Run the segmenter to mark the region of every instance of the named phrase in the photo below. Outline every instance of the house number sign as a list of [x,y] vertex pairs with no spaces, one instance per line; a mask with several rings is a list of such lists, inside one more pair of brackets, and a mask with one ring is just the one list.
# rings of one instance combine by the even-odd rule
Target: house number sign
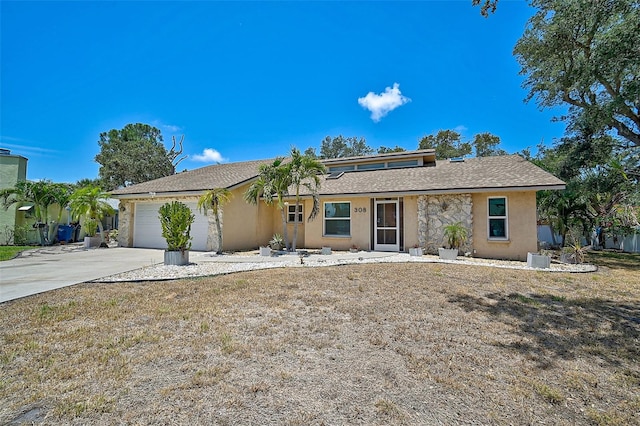
[[364,213],[366,212],[366,208],[364,207],[354,207],[353,211],[356,213]]

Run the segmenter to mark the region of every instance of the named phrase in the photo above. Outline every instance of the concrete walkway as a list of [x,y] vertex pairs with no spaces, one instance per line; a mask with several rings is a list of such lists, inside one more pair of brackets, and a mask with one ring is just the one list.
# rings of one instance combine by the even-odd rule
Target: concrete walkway
[[[16,258],[8,261],[0,262],[0,303],[55,289],[90,281],[163,263],[164,257],[164,250],[156,249],[124,248],[120,247],[84,249],[82,242],[74,244],[42,247],[26,251]],[[200,263],[217,262],[230,264],[253,262],[289,262],[298,258],[294,253],[276,256],[259,256],[254,251],[236,255],[216,256],[209,252],[191,252],[190,261]],[[387,257],[395,253],[364,252],[352,253],[347,252],[328,256],[322,256],[318,254],[311,254],[305,257],[312,259],[342,258],[349,259]]]
[[133,270],[163,262],[163,250],[153,249],[119,248],[121,247],[84,249],[80,243],[71,245],[46,247],[23,252],[21,256],[8,261],[0,262],[0,303],[43,292],[84,282],[92,281],[103,277]]

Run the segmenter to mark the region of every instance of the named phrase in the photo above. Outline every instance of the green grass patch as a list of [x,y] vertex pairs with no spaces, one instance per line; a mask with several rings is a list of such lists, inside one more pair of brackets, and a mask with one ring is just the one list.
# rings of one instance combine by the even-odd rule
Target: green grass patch
[[565,400],[565,398],[560,390],[551,387],[543,383],[533,382],[534,388],[537,394],[546,400],[550,403],[555,404],[559,404]]
[[521,303],[533,306],[541,306],[540,302],[532,298],[520,294],[517,294],[510,296]]
[[34,248],[30,246],[0,246],[0,261],[10,260],[17,256],[20,252]]
[[640,271],[640,253],[628,253],[605,250],[601,251],[588,251],[585,260],[585,262],[614,269],[624,269]]

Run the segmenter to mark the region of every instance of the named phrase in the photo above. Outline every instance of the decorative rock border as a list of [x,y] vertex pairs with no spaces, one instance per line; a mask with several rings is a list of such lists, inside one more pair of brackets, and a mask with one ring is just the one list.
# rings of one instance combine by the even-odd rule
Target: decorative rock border
[[299,256],[291,255],[280,256],[265,262],[257,251],[240,254],[213,256],[207,253],[201,253],[199,257],[194,256],[193,260],[197,262],[186,266],[174,266],[154,265],[125,273],[99,279],[94,282],[156,281],[219,275],[253,270],[288,267],[317,267],[360,264],[383,263],[444,263],[526,270],[540,272],[584,273],[597,271],[597,266],[584,264],[575,265],[552,263],[550,268],[546,269],[527,267],[526,262],[470,258],[461,258],[449,261],[442,260],[435,256],[428,256],[417,257],[404,253],[394,254],[383,257],[367,257],[368,252],[362,252],[360,256],[349,255],[348,253],[335,252],[329,256],[317,254],[304,257],[302,263]]

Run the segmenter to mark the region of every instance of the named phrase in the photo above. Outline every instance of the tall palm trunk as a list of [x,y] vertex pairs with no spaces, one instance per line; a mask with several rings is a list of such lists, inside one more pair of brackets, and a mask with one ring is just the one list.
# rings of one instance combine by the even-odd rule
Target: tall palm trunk
[[287,228],[286,215],[284,208],[280,208],[281,213],[281,217],[283,226],[283,238],[285,242],[285,246],[287,251],[291,250],[290,249],[290,245],[288,237],[288,232]]
[[100,236],[101,244],[104,243],[105,243],[104,236],[104,229],[102,223],[103,222],[99,219],[95,219],[97,222]]
[[298,223],[299,195],[299,191],[296,191],[296,198],[294,220],[293,242],[292,243],[292,251],[296,251],[297,238],[298,230]]
[[222,213],[222,211],[219,211],[215,213],[215,218],[217,234],[218,245],[216,254],[222,254],[222,248],[223,242],[222,229],[221,225],[220,216]]

